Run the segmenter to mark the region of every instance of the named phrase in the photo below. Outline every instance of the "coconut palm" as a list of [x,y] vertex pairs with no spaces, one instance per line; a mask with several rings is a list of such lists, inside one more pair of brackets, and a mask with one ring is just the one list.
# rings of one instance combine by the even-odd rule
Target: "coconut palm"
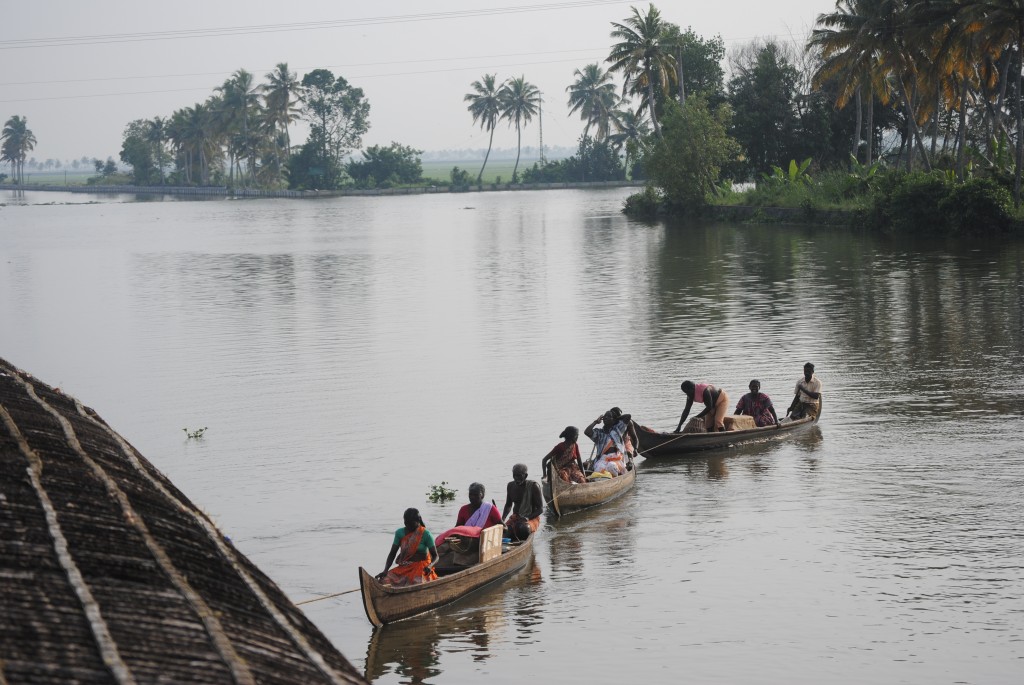
[[517,172],[521,151],[521,129],[537,114],[540,97],[540,92],[538,88],[526,81],[524,76],[508,80],[499,91],[500,114],[501,118],[507,120],[510,126],[514,124],[517,131],[517,156],[512,178],[517,179]]
[[27,126],[27,118],[15,114],[5,122],[4,127],[0,135],[0,162],[5,161],[11,163],[12,173],[12,180],[16,183],[22,183],[24,179],[24,167],[28,152],[32,151],[37,141],[35,135]]
[[609,133],[613,111],[620,101],[610,73],[602,70],[599,64],[595,63],[585,66],[582,70],[577,68],[574,73],[575,82],[566,89],[569,93],[568,103],[571,115],[579,111],[582,120],[586,123],[583,137],[587,137],[591,126],[596,126],[595,140],[600,141],[606,139]]
[[290,156],[290,143],[289,124],[299,118],[299,109],[298,104],[301,99],[301,86],[296,73],[290,72],[287,63],[278,63],[274,70],[265,75],[268,83],[260,87],[265,99],[267,121],[275,132],[280,130],[284,136],[284,158]]
[[[1024,53],[1024,0],[973,0],[965,3],[961,11],[970,31],[979,33],[987,52],[997,55],[1010,46],[1014,46],[1019,60]],[[1020,206],[1021,198],[1021,174],[1024,163],[1024,111],[1022,111],[1022,78],[1021,69],[1018,63],[1015,76],[1016,124],[1017,129],[1016,144],[1016,164],[1014,188],[1014,196],[1015,206]]]
[[199,103],[192,107],[179,110],[173,114],[167,127],[167,133],[180,168],[184,171],[186,183],[192,183],[197,180],[200,184],[205,185],[209,183],[210,162],[219,158],[220,146],[214,132],[213,118],[208,103]]
[[474,92],[464,95],[464,101],[470,103],[467,109],[472,115],[474,124],[478,123],[482,129],[489,132],[489,143],[485,159],[478,175],[477,186],[482,182],[482,175],[488,161],[493,142],[494,129],[501,115],[501,104],[500,93],[505,84],[496,85],[496,74],[485,74],[481,80],[473,82],[471,86]]
[[866,164],[871,164],[872,160],[874,97],[878,94],[885,103],[888,97],[887,82],[882,71],[877,68],[876,47],[869,32],[865,29],[870,20],[872,0],[838,0],[834,12],[819,15],[817,19],[818,28],[814,29],[808,43],[808,50],[818,50],[820,54],[820,63],[812,78],[813,88],[820,88],[830,81],[837,86],[836,106],[843,110],[854,97],[857,107],[856,130],[853,136],[853,156],[858,158],[862,127],[862,97],[866,91],[868,116],[866,140],[867,149]]
[[256,151],[257,147],[251,124],[258,120],[261,105],[259,92],[260,88],[255,84],[253,74],[243,69],[239,69],[219,87],[215,89],[220,95],[220,100],[223,110],[220,122],[229,140],[229,149],[233,162],[231,173],[233,178],[236,164],[241,178],[240,162],[244,158],[247,162],[247,169],[251,178],[255,181]]
[[612,111],[612,122],[616,131],[608,136],[607,141],[618,154],[625,153],[625,164],[628,170],[632,161],[642,155],[645,149],[644,141],[650,134],[649,121],[642,112],[627,109]]
[[164,156],[165,150],[164,143],[167,137],[166,125],[167,121],[159,117],[155,117],[147,123],[146,140],[152,144],[156,153],[157,163],[161,179],[161,185],[165,183],[164,172]]
[[610,72],[622,71],[624,76],[623,94],[632,93],[640,95],[640,108],[648,108],[655,133],[661,139],[661,129],[657,118],[655,92],[656,82],[662,93],[669,93],[669,83],[675,78],[675,60],[667,51],[663,42],[665,25],[658,10],[651,3],[646,14],[642,14],[636,7],[631,8],[633,14],[622,23],[612,22],[613,30],[610,35],[619,42],[614,44],[606,61],[611,63]]
[[907,169],[913,169],[913,148],[915,144],[928,171],[931,167],[928,155],[922,143],[918,125],[920,93],[923,77],[921,65],[926,64],[929,58],[926,46],[907,38],[913,27],[905,0],[838,0],[836,13],[818,16],[818,24],[826,28],[817,30],[812,34],[810,45],[821,49],[824,63],[816,78],[837,79],[841,86],[840,91],[847,99],[861,86],[868,86],[869,96],[882,95],[883,99],[892,92],[901,102],[906,123]]

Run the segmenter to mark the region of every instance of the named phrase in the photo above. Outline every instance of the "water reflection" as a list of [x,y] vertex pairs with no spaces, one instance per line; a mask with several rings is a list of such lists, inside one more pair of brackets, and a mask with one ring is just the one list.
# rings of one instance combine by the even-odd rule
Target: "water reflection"
[[[466,197],[348,198],[318,202],[130,203],[108,200],[102,206],[7,206],[0,217],[0,343],[7,358],[91,403],[212,516],[264,570],[294,596],[345,589],[356,565],[382,562],[389,517],[418,504],[430,526],[453,520],[460,504],[423,502],[430,483],[486,482],[499,500],[513,462],[539,463],[565,425],[585,426],[600,408],[619,405],[651,427],[672,429],[682,408],[681,379],[709,380],[738,397],[755,377],[778,406],[787,404],[804,361],[815,361],[827,401],[821,424],[777,440],[684,458],[643,460],[635,489],[609,504],[544,523],[532,568],[458,603],[372,635],[356,601],[309,605],[324,633],[354,658],[367,647],[367,674],[381,682],[520,682],[524,663],[550,679],[602,682],[662,681],[683,662],[693,681],[715,683],[782,681],[817,682],[1012,682],[1021,657],[1019,608],[1024,587],[1019,393],[1024,365],[1024,243],[893,240],[851,231],[771,226],[636,223],[619,216],[622,194],[564,192],[492,193]],[[617,652],[567,660],[565,649],[607,624],[615,629]],[[183,425],[210,425],[204,444],[182,444]]]

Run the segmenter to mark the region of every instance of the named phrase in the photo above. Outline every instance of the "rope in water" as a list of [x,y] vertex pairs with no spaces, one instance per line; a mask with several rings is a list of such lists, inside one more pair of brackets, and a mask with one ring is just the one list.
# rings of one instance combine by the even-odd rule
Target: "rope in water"
[[298,602],[295,603],[296,606],[299,606],[348,594],[358,592],[361,588],[357,588],[348,590],[319,597]]

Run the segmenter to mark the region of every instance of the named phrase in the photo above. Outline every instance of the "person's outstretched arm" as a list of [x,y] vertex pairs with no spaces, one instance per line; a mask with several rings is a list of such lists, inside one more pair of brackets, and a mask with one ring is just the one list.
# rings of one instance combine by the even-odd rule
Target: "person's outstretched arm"
[[679,433],[682,428],[685,421],[689,414],[693,404],[693,398],[688,396],[687,397],[687,401],[684,409],[681,416],[675,432]]

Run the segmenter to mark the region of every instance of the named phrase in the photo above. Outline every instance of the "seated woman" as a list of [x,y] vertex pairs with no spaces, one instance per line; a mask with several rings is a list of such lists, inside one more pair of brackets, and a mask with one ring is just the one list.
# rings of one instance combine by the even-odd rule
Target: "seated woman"
[[725,391],[705,382],[697,383],[688,380],[681,382],[681,389],[688,398],[675,433],[680,432],[694,402],[702,402],[706,407],[696,417],[704,419],[704,425],[707,432],[725,430],[724,420],[729,404],[729,398]]
[[461,507],[457,516],[456,526],[467,526],[485,528],[502,523],[502,518],[496,507],[492,504],[484,501],[485,493],[485,487],[480,483],[472,483],[468,489],[469,503]]
[[[630,415],[622,413],[618,407],[614,407],[595,420],[585,429],[585,434],[594,441],[597,453],[593,466],[593,473],[603,473],[613,476],[624,475],[629,467],[627,459],[632,456],[633,446],[637,441]],[[596,424],[603,421],[603,428],[596,428]]]
[[736,407],[735,415],[748,415],[752,417],[756,426],[761,427],[773,425],[778,426],[779,420],[772,402],[769,396],[760,392],[760,382],[756,379],[750,381],[749,386],[750,392],[742,396]]
[[436,537],[438,556],[437,568],[442,569],[458,568],[472,565],[477,562],[479,554],[479,540],[483,529],[503,523],[501,515],[496,506],[484,501],[485,487],[479,483],[472,483],[469,487],[469,504],[462,506],[457,516],[456,526]]
[[542,472],[546,474],[548,461],[553,463],[559,478],[563,481],[569,483],[587,483],[577,442],[579,433],[578,429],[573,426],[567,426],[558,437],[563,438],[563,442],[557,444],[542,460]]
[[[427,529],[417,509],[409,508],[404,513],[404,527],[396,530],[392,547],[388,555],[384,571],[377,575],[377,579],[385,584],[400,587],[415,585],[438,579],[433,567],[438,556],[433,537]],[[392,570],[391,566],[395,559],[398,554],[398,565]]]

